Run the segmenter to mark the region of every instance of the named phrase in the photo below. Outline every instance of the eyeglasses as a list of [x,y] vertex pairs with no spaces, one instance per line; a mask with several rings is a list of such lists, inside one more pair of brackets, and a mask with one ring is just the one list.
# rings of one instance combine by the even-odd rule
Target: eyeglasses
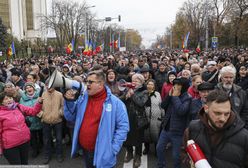
[[100,81],[87,80],[85,81],[86,85],[91,85],[93,83],[99,83]]

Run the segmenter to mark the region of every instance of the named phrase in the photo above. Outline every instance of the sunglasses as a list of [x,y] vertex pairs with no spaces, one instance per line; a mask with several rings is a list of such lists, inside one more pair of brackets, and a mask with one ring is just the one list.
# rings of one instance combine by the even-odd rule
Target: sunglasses
[[89,84],[90,85],[94,83],[99,83],[100,81],[87,80],[85,82],[87,86]]

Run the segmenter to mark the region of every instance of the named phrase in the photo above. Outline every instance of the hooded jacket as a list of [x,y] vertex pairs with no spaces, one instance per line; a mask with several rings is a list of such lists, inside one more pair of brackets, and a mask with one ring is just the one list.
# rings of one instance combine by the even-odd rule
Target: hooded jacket
[[193,120],[190,124],[188,129],[185,133],[185,140],[193,139],[200,147],[207,159],[210,165],[214,168],[218,168],[222,167],[229,168],[248,168],[248,131],[244,128],[245,124],[234,112],[232,112],[229,119],[223,128],[218,130],[214,130],[209,126],[208,121],[204,109],[201,109],[199,117],[201,118],[198,120]]
[[30,131],[25,122],[25,118],[24,115],[33,115],[33,116],[39,113],[41,109],[42,105],[38,103],[36,103],[34,107],[30,107],[24,106],[20,104],[17,104],[18,107],[14,108],[13,110],[8,108],[4,106],[0,106],[0,154],[2,154],[3,150],[12,148],[25,143],[29,141],[30,139]]
[[[27,92],[21,92],[21,95],[20,104],[22,104],[26,106],[33,107],[37,101],[39,96],[39,91],[35,91],[34,95],[32,96],[34,97],[30,97],[25,93]],[[31,125],[29,126],[31,127],[29,127],[31,131],[35,130],[39,130],[42,129],[42,126],[40,118],[36,116],[27,116],[26,119],[27,120],[29,121]]]

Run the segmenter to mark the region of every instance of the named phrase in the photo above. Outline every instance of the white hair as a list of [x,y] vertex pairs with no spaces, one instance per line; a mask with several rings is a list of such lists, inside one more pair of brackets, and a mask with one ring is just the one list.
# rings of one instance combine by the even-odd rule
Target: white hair
[[231,73],[235,76],[236,76],[236,72],[237,72],[235,67],[231,66],[227,66],[223,67],[220,71],[220,74],[219,74],[221,78],[223,74],[229,72],[227,73]]
[[145,83],[145,79],[143,75],[138,73],[134,74],[132,77],[132,78],[136,78],[142,83],[140,84],[144,84]]

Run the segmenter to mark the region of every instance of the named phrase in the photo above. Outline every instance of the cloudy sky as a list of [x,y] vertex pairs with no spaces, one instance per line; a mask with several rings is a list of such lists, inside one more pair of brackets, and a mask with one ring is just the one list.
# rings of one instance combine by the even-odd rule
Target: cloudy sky
[[[166,28],[172,24],[175,20],[176,13],[182,5],[186,0],[86,0],[87,4],[90,6],[94,5],[96,7],[89,9],[94,13],[95,13],[98,19],[103,19],[106,17],[111,17],[115,18],[121,15],[122,19],[120,23],[116,20],[112,21],[112,23],[115,22],[119,24],[125,28],[135,29],[139,31],[143,39],[142,43],[148,48],[156,38],[156,35],[161,35],[165,32]],[[80,3],[84,0],[67,0],[70,1],[77,1]],[[53,0],[47,0],[50,2]]]
[[152,41],[153,43],[156,38],[157,33],[161,35],[165,32],[166,27],[170,26],[175,20],[176,13],[182,5],[186,0],[120,0],[87,0],[86,2],[90,5],[94,5],[96,6],[90,10],[96,14],[98,18],[111,17],[116,17],[121,14],[122,20],[119,24],[124,27],[129,28],[137,29],[141,34],[143,39],[142,43],[147,47],[151,45]]

